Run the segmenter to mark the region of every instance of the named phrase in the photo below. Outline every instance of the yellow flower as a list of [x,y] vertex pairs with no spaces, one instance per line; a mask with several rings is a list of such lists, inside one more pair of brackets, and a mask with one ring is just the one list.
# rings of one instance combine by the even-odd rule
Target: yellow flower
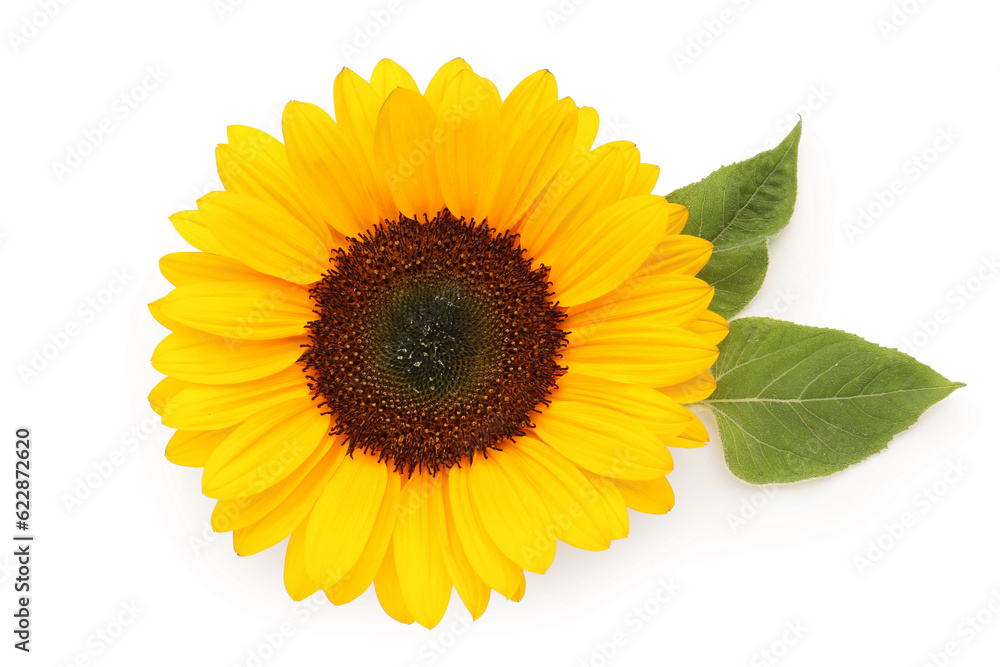
[[399,621],[432,627],[441,620],[454,588],[475,619],[484,612],[492,589],[515,601],[525,594],[524,570],[543,574],[552,562],[557,541],[595,551],[628,534],[627,509],[663,514],[673,507],[670,447],[695,447],[708,440],[704,427],[681,403],[701,400],[715,388],[709,370],[729,325],[708,309],[714,290],[695,276],[711,256],[710,242],[682,234],[688,211],[651,193],[659,174],[630,142],[616,141],[594,148],[599,115],[558,94],[552,73],[539,70],[505,97],[460,59],[446,63],[421,93],[407,71],[384,59],[367,82],[346,68],[334,83],[335,120],[318,106],[292,101],[282,115],[283,143],[258,130],[234,125],[216,155],[225,192],[212,192],[170,220],[197,252],[170,253],[161,260],[162,273],[176,288],[149,308],[170,333],[154,351],[152,366],[167,376],[149,395],[164,424],[175,429],[166,456],[179,465],[204,467],[203,492],[218,501],[211,520],[216,531],[233,531],[236,552],[248,556],[288,539],[284,579],[291,598],[302,599],[321,589],[335,605],[355,599],[372,584],[385,611]]

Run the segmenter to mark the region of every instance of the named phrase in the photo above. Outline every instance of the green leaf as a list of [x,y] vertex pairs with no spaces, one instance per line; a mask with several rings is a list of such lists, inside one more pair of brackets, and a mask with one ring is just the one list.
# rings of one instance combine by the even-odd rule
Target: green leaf
[[730,334],[720,346],[720,356],[713,368],[719,386],[710,398],[702,402],[715,414],[727,464],[736,477],[755,484],[791,482],[833,474],[885,448],[892,437],[910,427],[925,410],[964,384],[952,382],[904,353],[882,347],[841,331],[757,317],[733,320]]
[[704,179],[676,190],[665,197],[670,201],[685,205],[689,210],[689,217],[683,233],[710,240],[715,246],[710,261],[698,275],[717,289],[710,309],[728,319],[741,311],[757,293],[762,285],[768,264],[767,242],[786,226],[792,214],[797,192],[797,158],[801,129],[801,120],[778,146],[747,160],[720,168]]

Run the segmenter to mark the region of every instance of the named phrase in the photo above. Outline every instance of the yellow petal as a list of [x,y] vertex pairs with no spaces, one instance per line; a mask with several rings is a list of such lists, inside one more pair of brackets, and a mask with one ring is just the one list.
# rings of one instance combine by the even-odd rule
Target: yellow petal
[[173,428],[193,430],[202,429],[219,429],[238,424],[254,414],[270,406],[296,398],[307,397],[311,395],[302,365],[295,364],[274,375],[242,383],[207,385],[187,383],[170,398],[164,411],[164,424]]
[[577,132],[579,111],[572,99],[565,98],[552,105],[532,122],[516,142],[505,159],[502,174],[489,217],[492,226],[500,231],[513,227],[528,210],[536,198],[571,153]]
[[661,169],[655,165],[644,163],[640,163],[623,188],[622,197],[625,198],[634,196],[650,194],[655,186]]
[[651,480],[612,480],[621,493],[627,506],[638,511],[651,514],[666,514],[674,505],[674,494],[670,485],[666,478],[659,478]]
[[327,437],[333,441],[329,450],[323,458],[276,508],[254,523],[234,531],[234,546],[238,554],[242,556],[252,555],[277,544],[298,527],[310,513],[318,497],[326,487],[335,472],[346,458],[346,447],[342,443],[342,438]]
[[502,137],[500,131],[500,98],[492,83],[467,69],[454,76],[445,89],[438,113],[437,130],[441,139],[435,160],[443,201],[453,215],[482,221],[487,215],[499,182],[502,168]]
[[203,467],[208,461],[210,456],[234,429],[226,429],[207,431],[176,431],[168,443],[166,450],[166,458],[174,464],[189,467]]
[[357,153],[352,136],[319,107],[308,103],[290,102],[285,108],[282,118],[283,133],[286,141],[286,150],[292,169],[306,188],[328,224],[345,236],[352,237],[374,225],[379,219],[378,207],[370,194],[374,184],[365,183],[366,172],[358,167],[366,157]]
[[[453,467],[448,472],[448,498],[456,533],[472,567],[477,575],[489,586],[502,594],[509,599],[513,599],[523,584],[523,573],[514,563],[503,554],[487,533],[471,500],[469,488],[469,469],[467,464],[464,468]],[[476,463],[481,464],[486,462],[481,456],[477,456]]]
[[[344,135],[351,142],[355,136],[361,141],[371,145],[374,139],[375,123],[378,110],[385,98],[377,93],[374,87],[350,69],[343,68],[334,81],[334,104],[337,128],[325,127],[327,131]],[[302,111],[313,114],[322,126],[329,126],[318,107],[303,105]],[[338,128],[344,128],[339,133]]]
[[284,582],[286,590],[292,599],[298,601],[304,600],[320,589],[319,585],[310,578],[305,568],[305,534],[308,522],[308,518],[291,533],[286,550],[284,570]]
[[729,332],[729,323],[721,316],[711,311],[705,311],[697,320],[687,325],[687,329],[701,336],[711,343],[716,345],[726,338]]
[[228,255],[229,253],[207,227],[201,213],[197,210],[190,210],[175,213],[169,217],[177,232],[194,247],[204,252],[217,254]]
[[539,70],[518,83],[503,102],[501,113],[501,119],[504,141],[507,151],[513,148],[517,141],[531,125],[536,118],[558,100],[556,79],[548,70]]
[[444,206],[438,179],[435,154],[439,149],[442,137],[436,126],[436,112],[420,93],[398,87],[389,96],[379,112],[375,133],[375,160],[391,191],[398,211],[409,217],[434,217]]
[[305,225],[330,248],[334,242],[329,227],[318,214],[316,206],[295,176],[288,161],[284,145],[266,133],[246,126],[230,126],[227,131],[229,143],[218,146],[216,153],[219,175],[227,191],[244,194],[281,208]]
[[549,520],[549,513],[538,491],[521,471],[506,451],[491,451],[488,459],[477,458],[471,465],[469,473],[469,487],[470,497],[488,535],[505,556],[522,568],[543,574],[552,561],[555,551],[555,535]]
[[215,450],[206,465],[203,480],[203,492],[210,497],[223,498],[258,493],[278,483],[304,462],[323,441],[330,428],[330,416],[322,414],[310,397],[300,397],[270,407],[248,418]]
[[334,438],[324,438],[319,446],[310,453],[307,459],[286,477],[279,482],[259,493],[222,499],[217,502],[211,517],[213,530],[217,532],[225,532],[237,530],[255,523],[280,506],[322,461],[334,443]]
[[553,451],[550,447],[530,437],[520,437],[515,447],[508,447],[505,451],[521,470],[524,475],[537,490],[549,514],[548,521],[551,532],[566,543],[579,548],[591,550],[604,550],[611,544],[609,527],[602,511],[594,512],[590,511],[588,493],[592,498],[595,492],[576,466],[567,461],[568,465],[557,466],[542,452]]
[[382,59],[376,64],[371,77],[371,85],[377,95],[380,103],[386,99],[393,89],[400,87],[419,92],[418,87],[409,73],[402,67],[390,59]]
[[663,476],[672,469],[672,459],[668,451],[656,436],[643,425],[611,408],[591,404],[560,400],[547,407],[535,419],[535,435],[578,465],[599,475],[625,479],[649,479]]
[[628,536],[629,528],[629,519],[627,509],[622,494],[611,479],[597,475],[581,467],[580,472],[587,478],[598,494],[598,502],[602,504],[609,522],[612,540],[622,539]]
[[295,284],[273,279],[260,279],[249,282],[198,283],[177,287],[162,300],[161,310],[167,317],[198,330],[235,340],[264,340],[306,335],[306,324],[316,319],[313,302],[307,290]]
[[442,553],[443,541],[441,537],[447,530],[441,486],[442,476],[417,472],[406,482],[401,491],[393,542],[396,566],[401,592],[407,607],[419,624],[432,629],[442,618],[449,602],[452,586]]
[[631,420],[637,420],[657,436],[672,436],[680,434],[695,418],[687,409],[654,389],[640,385],[619,383],[570,371],[558,379],[558,388],[552,397],[553,401],[564,400],[608,407],[623,413]]
[[570,159],[527,213],[519,230],[523,247],[527,248],[533,256],[543,263],[549,246],[571,243],[582,227],[599,212],[619,200],[624,176],[624,162],[621,151],[614,147],[602,147],[583,155],[577,160]]
[[625,197],[624,193],[628,184],[637,176],[640,164],[640,154],[638,149],[633,142],[622,140],[608,142],[602,147],[615,147],[622,152],[625,168],[625,176],[620,194],[621,198]]
[[602,482],[602,478],[581,468],[549,446],[531,438],[531,447],[522,449],[566,480],[570,489],[577,493],[577,501],[606,534],[606,538],[610,540],[624,538],[628,533],[628,520],[627,511],[618,491],[612,487],[610,491],[605,487],[612,486]]
[[150,313],[157,322],[163,326],[173,331],[190,330],[190,328],[168,317],[162,312],[163,298],[147,304]]
[[244,282],[250,280],[263,279],[264,275],[236,260],[225,256],[202,252],[179,252],[168,254],[161,258],[159,265],[161,272],[167,280],[176,286],[192,284],[231,281]]
[[463,70],[473,70],[462,58],[455,58],[441,66],[437,72],[432,78],[427,87],[424,96],[431,105],[434,110],[438,109],[444,94],[444,89],[453,77]]
[[576,227],[573,234],[561,234],[550,243],[544,252],[536,256],[536,260],[551,267],[550,279],[560,305],[569,306],[585,303],[608,293],[623,282],[640,267],[664,235],[674,205],[659,197],[648,195],[619,201],[606,207]]
[[575,333],[578,340],[584,340],[590,331],[608,322],[615,321],[625,322],[629,321],[687,328],[706,312],[714,296],[714,288],[702,280],[692,276],[670,274],[645,276],[634,274],[611,292],[593,301],[570,308],[565,327]]
[[664,237],[637,272],[638,275],[666,274],[678,274],[694,276],[708,263],[714,246],[710,241],[694,236],[676,234]]
[[700,335],[678,327],[663,326],[639,321],[610,321],[595,327],[580,335],[569,334],[567,347],[561,361],[576,372],[620,382],[641,384],[653,387],[667,386],[685,381],[711,366],[718,356],[718,348]]
[[153,411],[162,417],[167,411],[167,407],[175,395],[182,389],[190,385],[187,383],[172,377],[165,377],[151,390],[148,396],[148,400]]
[[709,397],[716,390],[716,382],[710,371],[706,370],[692,378],[674,385],[658,388],[660,392],[680,403],[693,403],[701,401]]
[[490,588],[476,573],[462,545],[455,521],[454,512],[450,498],[450,482],[446,482],[443,486],[446,526],[446,530],[441,534],[442,542],[442,550],[448,575],[461,599],[471,614],[474,620],[480,617],[487,607],[490,596]]
[[[374,136],[377,116],[385,97],[377,92],[373,86],[352,71],[345,68],[337,76],[334,85],[334,102],[337,121],[336,127],[327,127],[327,133],[334,142],[337,136],[343,136],[350,145],[355,158],[349,166],[356,171],[356,175],[364,185],[374,204],[379,217],[394,220],[398,214],[391,193],[383,176],[377,172],[374,157]],[[326,127],[326,122],[321,115],[316,127]]]
[[390,544],[396,524],[396,520],[401,483],[400,475],[393,471],[388,471],[388,476],[386,490],[370,536],[358,560],[340,580],[324,589],[326,596],[334,605],[341,605],[357,598],[372,584],[384,559],[386,550]]
[[348,573],[358,560],[370,537],[384,497],[388,479],[386,463],[371,455],[355,451],[335,472],[314,506],[307,535],[307,568],[311,577],[322,584],[324,588],[331,586]]
[[573,150],[575,154],[581,154],[590,151],[598,134],[599,126],[599,114],[593,107],[581,107],[579,112],[577,132],[574,142],[574,146]]
[[201,198],[197,203],[208,228],[226,249],[228,254],[260,272],[299,284],[310,284],[320,279],[328,262],[330,247],[306,226],[282,209],[241,194],[231,193],[215,193]]
[[670,202],[671,208],[671,213],[667,228],[666,235],[679,235],[684,229],[689,216],[689,212],[687,208],[681,205]]
[[[577,130],[568,156],[521,216],[513,228],[519,232],[526,225],[532,215],[539,209],[543,210],[550,206],[555,199],[564,195],[568,187],[578,179],[593,157],[589,155],[598,131],[599,118],[596,111],[589,107],[580,107],[578,114]],[[597,155],[606,155],[607,151],[601,146]]]
[[524,578],[522,573],[518,588],[515,592],[510,598],[512,601],[518,602],[522,599],[524,594],[526,590],[526,582]]
[[694,448],[704,446],[709,440],[709,435],[703,423],[695,416],[684,431],[679,434],[677,438],[669,446],[678,446]]
[[302,346],[308,344],[309,339],[305,337],[258,341],[228,339],[186,328],[168,335],[157,347],[152,358],[152,365],[160,372],[186,381],[209,384],[229,384],[249,381],[275,374],[287,368],[297,361],[303,352]]
[[402,595],[394,557],[394,547],[390,544],[380,568],[375,578],[375,588],[378,600],[383,609],[390,617],[404,624],[411,624],[416,620],[407,607]]

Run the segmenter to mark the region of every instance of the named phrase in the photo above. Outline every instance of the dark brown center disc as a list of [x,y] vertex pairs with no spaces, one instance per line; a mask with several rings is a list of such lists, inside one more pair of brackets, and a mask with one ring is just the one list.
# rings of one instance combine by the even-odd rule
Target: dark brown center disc
[[547,267],[532,268],[515,235],[497,233],[486,224],[454,219],[447,211],[425,222],[404,218],[377,226],[332,253],[333,266],[311,290],[318,318],[309,324],[310,345],[304,358],[311,388],[324,411],[337,416],[334,433],[346,435],[350,451],[357,448],[391,462],[396,470],[412,474],[416,469],[435,472],[477,452],[499,447],[523,433],[565,370],[557,364],[566,337],[560,326],[565,316],[552,301]]

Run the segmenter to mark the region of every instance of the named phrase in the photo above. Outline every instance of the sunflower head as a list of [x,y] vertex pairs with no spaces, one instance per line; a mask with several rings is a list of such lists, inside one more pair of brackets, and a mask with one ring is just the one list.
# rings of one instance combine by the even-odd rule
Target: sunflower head
[[312,392],[336,421],[335,433],[344,435],[349,455],[356,449],[370,453],[408,475],[420,469],[435,473],[523,435],[537,407],[544,404],[564,369],[556,363],[566,337],[560,326],[566,315],[551,301],[546,266],[534,267],[509,230],[499,235],[486,224],[456,219],[447,210],[424,222],[403,217],[378,225],[334,251],[333,267],[309,292],[320,316],[309,324],[310,345],[303,359]]
[[218,501],[211,520],[216,531],[233,531],[236,551],[245,556],[286,541],[285,586],[295,600],[322,590],[335,605],[355,599],[373,584],[382,607],[395,619],[432,627],[443,617],[453,589],[475,618],[484,612],[492,590],[517,601],[525,591],[524,570],[542,574],[552,562],[557,541],[595,551],[628,534],[628,509],[661,514],[673,507],[670,447],[699,447],[709,436],[683,403],[705,399],[716,386],[709,372],[729,325],[709,310],[713,289],[696,276],[711,254],[710,242],[682,234],[688,211],[651,192],[659,175],[630,142],[616,141],[595,147],[598,113],[558,94],[554,77],[545,69],[527,77],[505,97],[460,59],[445,63],[422,92],[405,70],[384,59],[368,81],[345,69],[333,86],[335,118],[316,106],[292,101],[282,115],[283,142],[257,130],[235,125],[216,153],[224,191],[210,193],[170,220],[196,251],[167,254],[160,269],[175,288],[149,308],[171,332],[155,350],[152,365],[166,376],[149,395],[164,424],[177,429],[166,455],[177,464],[203,468],[203,492]]

